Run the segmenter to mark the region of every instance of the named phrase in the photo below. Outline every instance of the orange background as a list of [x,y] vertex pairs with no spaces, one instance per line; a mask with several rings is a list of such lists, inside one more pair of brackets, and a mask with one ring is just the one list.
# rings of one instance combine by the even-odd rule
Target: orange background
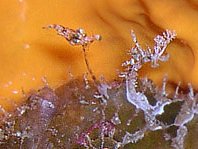
[[176,85],[179,80],[186,84],[190,81],[196,90],[198,87],[198,65],[196,60],[198,47],[198,4],[196,0],[186,1],[188,0],[151,0],[79,0],[11,0],[7,1],[0,1],[0,79],[0,104],[7,108],[11,107],[11,100],[17,103],[21,102],[22,88],[26,94],[32,88],[37,89],[43,86],[41,78],[45,76],[52,87],[56,87],[69,80],[69,71],[75,76],[81,75],[87,71],[84,62],[82,52],[79,47],[72,47],[62,38],[57,36],[55,32],[48,30],[43,30],[42,27],[51,24],[60,24],[75,29],[81,27],[85,29],[90,34],[101,34],[103,38],[102,41],[92,44],[89,50],[88,56],[93,72],[98,76],[103,74],[108,81],[117,77],[117,70],[121,68],[121,64],[127,57],[126,52],[132,45],[130,34],[130,29],[134,30],[141,44],[153,46],[153,37],[166,29],[172,29],[176,30],[178,38],[167,49],[170,54],[170,60],[159,68],[152,70],[148,67],[144,67],[140,74],[150,77],[159,83],[164,74],[168,74],[168,80]]

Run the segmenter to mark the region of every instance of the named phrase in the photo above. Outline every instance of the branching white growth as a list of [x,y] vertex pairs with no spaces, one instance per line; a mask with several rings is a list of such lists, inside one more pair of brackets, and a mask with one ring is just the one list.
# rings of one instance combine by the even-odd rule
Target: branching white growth
[[99,40],[101,40],[101,36],[99,35],[97,35],[87,36],[86,31],[85,33],[84,29],[80,28],[75,30],[73,29],[71,29],[67,27],[65,27],[61,25],[53,24],[51,24],[46,27],[42,27],[45,29],[53,29],[57,31],[55,32],[59,33],[57,34],[64,37],[70,44],[74,46],[78,45],[83,46],[87,46],[93,42]]
[[180,110],[180,111],[175,120],[174,125],[179,126],[183,126],[189,122],[193,119],[195,114],[196,114],[196,109],[198,105],[197,103],[196,105],[196,100],[197,100],[194,95],[193,89],[190,83],[189,85],[189,92],[187,96],[187,98],[185,98],[184,102]]
[[184,149],[184,139],[187,134],[188,131],[186,126],[180,126],[178,130],[177,131],[177,136],[174,138],[172,140],[171,146],[175,148],[176,149]]
[[[154,48],[152,49],[148,46],[146,50],[141,48],[141,47],[137,40],[135,33],[132,30],[131,33],[132,39],[135,44],[135,46],[131,48],[130,55],[131,55],[131,59],[123,63],[122,66],[126,67],[126,72],[122,73],[121,76],[126,78],[126,92],[128,101],[134,105],[137,109],[141,109],[145,112],[147,112],[151,110],[156,112],[155,113],[155,115],[161,114],[163,110],[163,107],[169,103],[169,102],[166,101],[162,103],[157,103],[159,113],[158,114],[156,110],[157,108],[150,105],[148,101],[146,96],[142,93],[136,91],[136,86],[137,82],[138,72],[141,68],[143,64],[150,62],[152,63],[151,67],[157,67],[158,65],[158,61],[166,61],[168,57],[167,55],[164,55],[165,51],[166,48],[171,41],[175,38],[176,34],[174,31],[166,30],[163,34],[162,36],[158,35],[154,38],[155,44]],[[162,91],[162,93],[165,97],[166,94],[165,89],[166,84],[166,80],[164,80]]]
[[[167,98],[166,87],[167,79],[168,78],[164,77],[162,87],[162,89],[155,94],[156,104],[153,106],[150,104],[145,94],[136,90],[136,86],[137,82],[138,72],[144,64],[150,62],[152,67],[156,67],[159,66],[158,62],[161,61],[167,61],[167,60],[169,56],[167,53],[165,56],[165,50],[170,42],[176,37],[176,33],[174,31],[166,30],[162,35],[158,35],[154,38],[155,44],[152,50],[149,46],[146,50],[141,48],[133,31],[131,31],[131,33],[132,39],[135,44],[135,46],[130,50],[131,59],[125,62],[124,62],[122,66],[126,67],[126,72],[122,73],[122,78],[123,76],[126,80],[126,90],[127,100],[137,108],[135,109],[140,109],[144,112],[146,124],[146,129],[153,131],[160,129],[163,129],[165,126],[156,119],[156,116],[161,114],[164,113],[164,107],[167,105],[171,104],[172,102],[171,100]],[[141,134],[138,133],[132,134],[127,133],[124,138],[124,143],[130,142],[135,142],[140,139],[138,139],[134,141],[134,136],[137,136],[137,138],[142,138],[144,135],[144,131],[141,131]],[[190,91],[190,95],[192,95],[192,91]],[[178,90],[176,93],[177,94]]]
[[163,32],[163,35],[158,35],[154,38],[155,44],[153,48],[147,47],[147,49],[142,49],[140,45],[137,40],[135,33],[134,33],[132,29],[131,33],[132,39],[135,44],[135,46],[131,48],[130,52],[131,58],[130,60],[124,62],[122,65],[123,66],[127,67],[127,72],[136,72],[141,69],[142,65],[145,63],[151,62],[152,65],[150,66],[155,67],[159,66],[158,61],[167,61],[169,56],[164,54],[167,47],[170,42],[174,39],[175,39],[176,35],[175,31],[165,30],[167,31]]
[[[98,95],[98,98],[101,98],[103,102],[104,101],[109,98],[107,91],[110,88],[105,81],[99,82],[96,78],[96,77],[92,71],[91,66],[90,68],[89,62],[87,56],[87,51],[90,44],[96,41],[102,40],[100,39],[102,38],[99,34],[88,36],[84,29],[80,28],[75,30],[61,25],[55,24],[51,24],[46,27],[43,28],[46,29],[55,29],[58,34],[59,35],[63,37],[68,41],[70,45],[75,46],[81,46],[82,48],[83,53],[86,66],[89,73],[92,79],[94,84],[97,88],[98,90],[98,94],[102,95],[99,97]],[[89,88],[88,81],[86,77],[87,76],[84,76],[84,80],[86,84],[85,88]]]
[[99,94],[106,98],[107,99],[109,99],[108,90],[109,89],[111,89],[111,86],[106,83],[108,82],[106,82],[104,77],[102,76],[101,75],[99,82],[100,80],[100,83],[97,87]]
[[125,136],[124,136],[122,144],[124,145],[130,143],[135,143],[140,140],[144,137],[144,134],[146,130],[144,129],[140,129],[142,130],[137,131],[133,134],[132,134],[128,132],[126,132]]
[[[154,48],[152,49],[148,47],[146,50],[141,48],[140,44],[139,44],[135,35],[133,31],[131,31],[131,33],[132,39],[135,44],[135,46],[131,48],[130,55],[131,53],[131,58],[130,60],[123,63],[123,67],[124,65],[126,67],[126,71],[124,76],[126,80],[126,92],[128,101],[134,105],[137,109],[141,109],[142,110],[146,113],[148,113],[148,111],[153,111],[152,114],[157,115],[163,113],[163,109],[165,105],[169,104],[169,102],[167,98],[166,97],[164,101],[158,101],[158,103],[154,106],[150,105],[148,101],[146,96],[142,93],[136,91],[136,85],[138,74],[138,70],[140,70],[143,64],[150,62],[152,63],[151,67],[155,67],[158,66],[158,61],[163,61],[167,60],[167,56],[164,55],[165,50],[169,43],[175,38],[176,34],[174,31],[166,30],[163,34],[162,36],[158,35],[154,38],[155,44]],[[166,82],[166,78],[164,78],[162,90],[162,91],[161,95],[166,96],[166,90],[165,92]]]
[[91,66],[90,68],[89,62],[87,56],[87,50],[90,44],[96,41],[102,40],[100,39],[103,38],[99,35],[98,34],[94,35],[88,36],[84,29],[80,28],[75,30],[67,27],[62,26],[62,25],[55,24],[51,24],[46,27],[42,27],[45,29],[54,29],[57,33],[59,35],[63,37],[68,41],[70,45],[75,46],[81,46],[83,51],[84,59],[87,69],[95,85],[96,86],[100,85],[97,80],[96,77],[92,71]]
[[[165,129],[169,127],[174,125],[180,127],[177,131],[177,136],[174,138],[172,138],[172,147],[179,149],[184,149],[184,138],[187,133],[187,128],[185,125],[193,119],[195,114],[198,114],[198,105],[196,102],[198,95],[195,96],[193,89],[191,84],[188,84],[189,88],[189,93],[185,95],[180,95],[179,90],[180,82],[175,90],[175,94],[173,99],[169,99],[166,91],[167,77],[164,77],[162,85],[162,88],[157,90],[154,94],[154,98],[156,101],[155,105],[151,105],[148,100],[146,95],[144,94],[145,88],[140,92],[136,90],[138,76],[138,72],[141,68],[143,64],[150,62],[152,67],[156,67],[159,66],[158,61],[167,61],[169,56],[168,54],[164,54],[167,47],[170,42],[176,37],[176,33],[174,31],[166,30],[162,35],[158,35],[154,38],[155,44],[152,50],[149,46],[146,50],[141,48],[133,31],[131,33],[132,39],[135,45],[130,51],[131,59],[127,61],[122,64],[126,69],[126,71],[120,75],[126,79],[126,93],[127,99],[130,103],[134,105],[136,109],[140,109],[144,112],[145,120],[146,124],[145,129],[139,131],[133,134],[127,133],[126,134],[123,139],[123,144],[132,143],[137,141],[143,137],[144,137],[144,131],[147,130],[155,131],[161,129]],[[164,124],[155,117],[164,113],[164,107],[168,105],[178,101],[182,101],[184,102],[181,107],[179,112],[176,117],[173,124],[169,125]],[[147,87],[148,82],[146,79],[141,81],[144,87]],[[150,86],[148,84],[148,89]]]
[[157,67],[159,65],[158,62],[159,61],[167,61],[169,56],[168,54],[166,55],[164,55],[164,53],[169,43],[174,39],[175,39],[176,35],[176,32],[174,31],[167,30],[163,33],[162,37],[161,35],[157,35],[154,39],[155,43],[154,47],[153,51],[154,50],[151,54],[151,57],[152,67]]

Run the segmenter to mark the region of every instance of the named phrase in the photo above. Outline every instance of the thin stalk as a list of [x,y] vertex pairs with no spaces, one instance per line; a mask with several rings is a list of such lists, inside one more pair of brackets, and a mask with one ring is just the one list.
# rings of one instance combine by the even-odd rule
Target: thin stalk
[[86,48],[87,50],[86,46],[83,46],[82,50],[83,48],[83,53],[85,62],[88,72],[90,75],[96,88],[97,88],[99,94],[102,95],[103,99],[107,99],[100,91],[98,87],[101,86],[99,82],[98,82],[96,77],[92,71],[91,66],[90,68],[89,62],[87,58]]
[[86,66],[89,73],[96,87],[98,86],[98,82],[95,75],[93,73],[91,68],[89,64],[89,62],[87,58],[86,46],[83,46],[83,53]]

